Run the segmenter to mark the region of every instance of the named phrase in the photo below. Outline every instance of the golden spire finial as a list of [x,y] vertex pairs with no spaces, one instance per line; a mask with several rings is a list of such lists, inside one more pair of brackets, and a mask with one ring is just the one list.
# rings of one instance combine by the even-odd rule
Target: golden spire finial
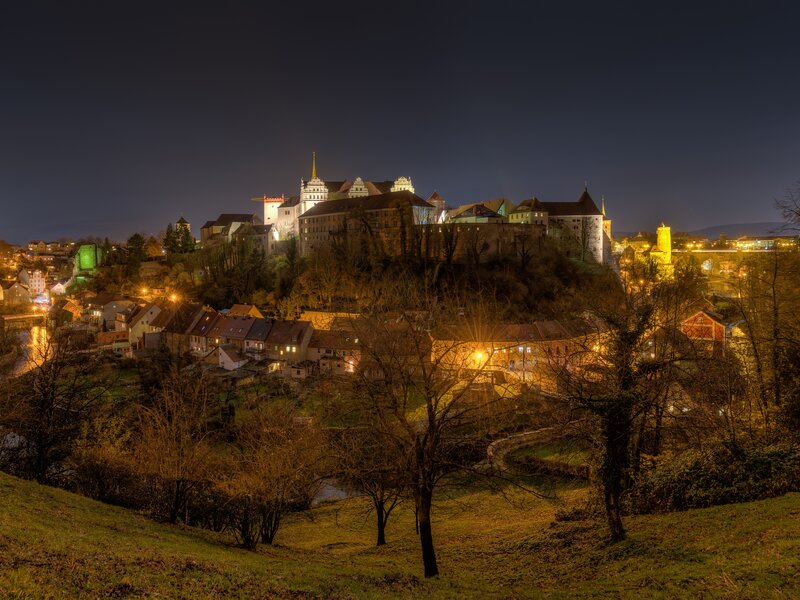
[[601,211],[604,218],[606,215],[605,207],[604,202],[604,195],[602,195],[601,198]]
[[312,151],[312,169],[311,178],[313,179],[317,177],[316,172],[316,153]]

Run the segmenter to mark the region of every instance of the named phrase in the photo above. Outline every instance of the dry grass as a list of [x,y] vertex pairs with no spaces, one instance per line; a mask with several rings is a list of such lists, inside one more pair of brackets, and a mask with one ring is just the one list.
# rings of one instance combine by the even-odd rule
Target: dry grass
[[[277,546],[249,552],[234,547],[228,535],[156,524],[143,517],[64,492],[0,475],[0,494],[5,508],[0,515],[0,590],[5,598],[209,597],[264,598],[524,597],[663,598],[690,597],[750,598],[788,598],[800,596],[800,493],[773,500],[665,515],[629,518],[630,539],[620,544],[608,545],[602,524],[580,521],[551,524],[558,504],[509,490],[508,498],[486,489],[460,492],[436,506],[434,530],[442,577],[431,581],[423,581],[411,510],[400,508],[389,523],[387,547],[374,548],[374,523],[363,499],[356,499],[315,508],[307,515],[291,515],[277,535]],[[586,491],[564,489],[560,498],[566,506],[577,504]]]

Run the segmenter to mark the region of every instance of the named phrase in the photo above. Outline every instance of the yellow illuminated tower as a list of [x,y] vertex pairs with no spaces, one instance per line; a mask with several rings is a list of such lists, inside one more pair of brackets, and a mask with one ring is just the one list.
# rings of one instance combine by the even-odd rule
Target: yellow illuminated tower
[[657,248],[662,254],[662,259],[665,264],[671,264],[671,228],[662,222],[661,226],[657,228]]
[[671,228],[662,222],[661,226],[657,228],[657,237],[655,251],[651,251],[651,256],[658,262],[660,274],[664,277],[668,277],[672,275],[673,271],[671,253]]

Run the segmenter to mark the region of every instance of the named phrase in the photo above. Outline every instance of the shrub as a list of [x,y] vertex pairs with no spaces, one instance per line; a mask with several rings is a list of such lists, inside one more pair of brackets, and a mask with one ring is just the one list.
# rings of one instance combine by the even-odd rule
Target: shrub
[[629,491],[626,501],[630,512],[637,513],[664,512],[750,501],[778,496],[793,491],[800,491],[800,446],[784,444],[731,449],[721,443],[704,450],[689,450],[677,456],[659,460],[652,469],[640,474]]

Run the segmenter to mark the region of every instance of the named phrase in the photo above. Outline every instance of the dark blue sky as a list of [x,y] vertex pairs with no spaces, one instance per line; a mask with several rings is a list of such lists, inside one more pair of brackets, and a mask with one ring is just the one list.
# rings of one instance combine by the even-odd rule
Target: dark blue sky
[[576,200],[586,179],[597,201],[603,194],[617,230],[652,228],[662,220],[679,229],[697,229],[714,224],[778,220],[772,202],[800,177],[800,81],[798,77],[800,11],[787,2],[395,2],[204,3],[63,1],[3,3],[0,18],[0,237],[16,242],[91,234],[123,239],[136,231],[155,232],[183,214],[196,228],[221,212],[247,212],[257,208],[248,198],[262,194],[296,194],[300,177],[308,177],[311,150],[316,150],[320,177],[386,179],[408,174],[422,197],[437,189],[451,205],[504,195],[515,201],[535,195],[544,200]]

